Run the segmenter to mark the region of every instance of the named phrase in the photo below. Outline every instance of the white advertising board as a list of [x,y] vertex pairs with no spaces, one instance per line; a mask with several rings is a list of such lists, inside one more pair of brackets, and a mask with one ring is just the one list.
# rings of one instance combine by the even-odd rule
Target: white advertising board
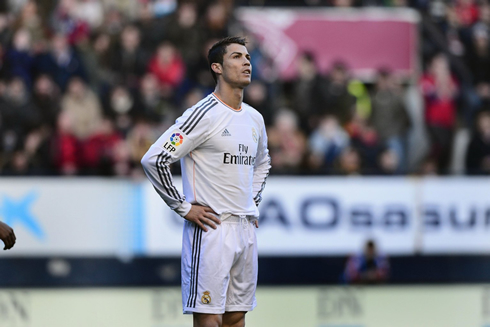
[[[375,239],[382,252],[393,255],[428,254],[481,254],[490,252],[490,178],[376,178],[282,177],[270,176],[260,206],[260,226],[258,230],[259,254],[272,256],[319,255],[346,255],[360,250],[367,239]],[[133,255],[180,256],[183,219],[169,209],[146,180],[135,181],[111,179],[54,179],[9,178],[0,180],[0,219],[13,227],[18,238],[14,250],[2,252],[2,256],[66,255],[71,256],[129,256]],[[176,178],[175,183],[180,186],[180,179]]]
[[11,251],[3,251],[2,256],[70,255],[77,256],[82,255],[103,256],[112,255],[125,256],[137,251],[140,241],[138,234],[139,200],[140,185],[121,180],[87,178],[77,179],[12,178],[0,180],[0,219],[14,228],[17,239],[15,246]]

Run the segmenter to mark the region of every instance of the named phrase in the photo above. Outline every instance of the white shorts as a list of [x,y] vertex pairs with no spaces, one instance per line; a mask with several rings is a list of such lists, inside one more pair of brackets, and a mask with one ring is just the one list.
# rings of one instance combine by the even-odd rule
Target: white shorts
[[182,268],[182,298],[184,314],[190,314],[194,312],[214,314],[221,314],[234,311],[251,311],[256,305],[255,293],[256,289],[258,272],[258,259],[255,226],[246,218],[231,216],[218,225],[216,230],[210,228],[205,232],[193,223],[186,221],[184,226],[181,268]]

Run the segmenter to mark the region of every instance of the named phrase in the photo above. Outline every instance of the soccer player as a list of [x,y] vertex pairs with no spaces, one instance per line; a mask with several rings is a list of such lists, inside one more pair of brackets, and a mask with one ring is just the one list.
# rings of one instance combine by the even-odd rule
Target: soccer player
[[4,243],[4,250],[8,250],[12,248],[14,246],[16,239],[16,237],[12,228],[6,224],[0,221],[0,238]]
[[[183,237],[182,260],[182,297],[184,314],[193,314],[194,327],[245,327],[245,314],[256,306],[255,294],[257,279],[257,249],[255,229],[258,225],[258,206],[270,167],[270,159],[267,147],[267,136],[262,115],[250,106],[242,102],[244,89],[251,81],[251,65],[245,39],[238,37],[228,37],[214,44],[209,51],[208,59],[212,75],[216,83],[215,91],[207,96],[185,112],[150,148],[142,160],[144,170],[158,193],[168,206],[185,219]],[[180,159],[181,163],[184,196],[179,193],[173,183],[168,165]]]

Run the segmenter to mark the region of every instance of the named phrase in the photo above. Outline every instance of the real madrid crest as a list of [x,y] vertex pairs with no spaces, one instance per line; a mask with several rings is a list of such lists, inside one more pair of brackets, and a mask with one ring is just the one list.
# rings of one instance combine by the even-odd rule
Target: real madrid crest
[[258,141],[258,136],[256,131],[255,128],[252,127],[252,137],[254,142],[257,143]]
[[211,302],[211,298],[210,293],[209,291],[205,291],[204,293],[203,291],[203,294],[201,298],[201,302],[204,304],[209,304]]

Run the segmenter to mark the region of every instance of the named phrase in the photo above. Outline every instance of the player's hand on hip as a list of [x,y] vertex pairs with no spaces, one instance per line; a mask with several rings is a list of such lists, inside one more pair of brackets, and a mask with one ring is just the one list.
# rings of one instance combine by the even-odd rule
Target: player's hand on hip
[[4,243],[5,245],[4,250],[7,250],[13,247],[15,243],[16,239],[14,232],[12,228],[6,224],[2,222],[0,222],[0,238]]
[[206,225],[210,226],[211,228],[216,229],[217,227],[221,222],[215,215],[217,214],[209,207],[197,205],[192,205],[191,209],[188,214],[183,218],[198,225],[202,229],[206,232],[208,231]]

